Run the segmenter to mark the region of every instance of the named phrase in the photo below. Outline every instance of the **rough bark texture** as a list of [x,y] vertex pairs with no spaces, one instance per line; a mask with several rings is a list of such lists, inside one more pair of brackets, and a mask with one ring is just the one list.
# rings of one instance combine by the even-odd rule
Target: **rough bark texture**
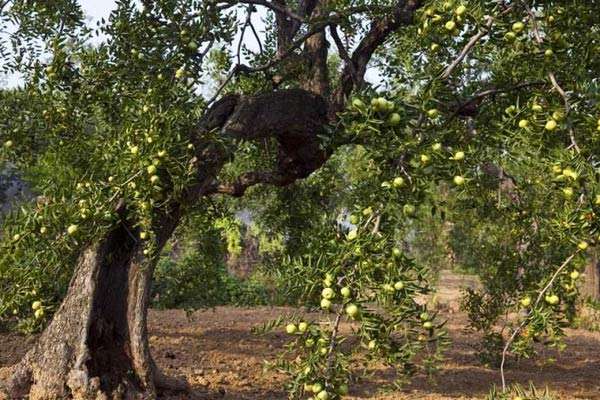
[[[80,257],[64,301],[38,342],[12,370],[10,379],[1,386],[6,399],[54,400],[71,398],[84,400],[117,399],[154,399],[160,387],[182,389],[187,385],[163,375],[156,367],[150,355],[146,327],[146,320],[151,280],[156,260],[143,255],[143,244],[137,239],[139,232],[131,226],[127,219],[126,205],[121,205],[122,222],[103,238],[88,247]],[[279,144],[279,162],[273,171],[261,173],[247,172],[255,178],[232,184],[239,192],[252,185],[278,179],[282,185],[306,176],[326,160],[317,139],[326,121],[326,105],[321,97],[302,90],[289,90],[251,97],[228,96],[215,104],[202,119],[193,135],[197,153],[194,162],[198,171],[195,182],[181,200],[175,201],[157,216],[155,225],[156,245],[160,251],[177,225],[186,206],[200,197],[215,193],[227,185],[216,184],[216,175],[231,155],[223,146],[206,139],[204,134],[219,128],[225,142],[234,145],[236,141],[272,138]]]

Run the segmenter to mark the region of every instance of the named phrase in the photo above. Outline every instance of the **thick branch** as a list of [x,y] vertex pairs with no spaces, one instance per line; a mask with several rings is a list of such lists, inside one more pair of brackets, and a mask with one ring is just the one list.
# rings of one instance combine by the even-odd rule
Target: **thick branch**
[[[374,21],[369,31],[363,38],[351,56],[351,63],[346,62],[341,74],[341,82],[340,86],[332,96],[332,112],[338,112],[343,106],[347,98],[355,87],[363,84],[367,66],[374,53],[388,38],[391,34],[399,28],[411,23],[415,12],[424,3],[420,0],[399,0],[396,5],[395,9],[387,16],[378,21]],[[355,85],[353,77],[356,74],[357,81]]]

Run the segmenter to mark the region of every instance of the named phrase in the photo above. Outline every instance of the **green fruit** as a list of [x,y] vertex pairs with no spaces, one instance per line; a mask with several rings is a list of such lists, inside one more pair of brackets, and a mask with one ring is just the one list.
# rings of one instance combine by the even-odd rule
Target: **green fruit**
[[572,198],[574,194],[574,192],[573,188],[569,187],[567,187],[562,189],[564,197],[568,199]]
[[587,242],[583,241],[581,241],[580,243],[579,241],[578,248],[581,250],[586,250],[588,247],[589,246]]
[[322,297],[326,299],[332,299],[335,295],[335,293],[333,289],[329,287],[322,289]]
[[465,157],[465,153],[462,151],[458,151],[454,154],[453,159],[459,161],[464,159]]
[[453,179],[454,184],[458,186],[464,185],[465,181],[464,177],[460,176],[455,176]]
[[549,131],[552,131],[556,129],[558,124],[557,123],[554,119],[551,119],[547,121],[545,125],[545,129]]
[[298,331],[301,333],[303,333],[307,331],[308,327],[308,323],[304,322],[300,322],[298,325]]
[[439,115],[439,111],[436,109],[431,109],[427,111],[427,115],[431,118],[435,118]]
[[365,105],[363,101],[357,98],[356,98],[352,100],[352,105],[353,107],[361,109],[365,107]]
[[71,224],[67,229],[67,233],[70,235],[74,235],[78,230],[78,226],[74,224]]
[[194,52],[198,50],[198,44],[194,41],[190,41],[187,46],[188,46],[189,49]]
[[403,213],[408,216],[412,216],[415,214],[416,210],[415,206],[411,204],[405,204],[403,207]]
[[347,239],[349,240],[353,240],[357,238],[358,234],[357,229],[352,229],[347,235]]
[[421,154],[420,157],[420,159],[421,163],[425,164],[429,163],[430,159],[430,157],[429,156],[425,154]]
[[430,49],[432,52],[436,52],[440,49],[440,45],[436,43],[432,43],[430,47]]
[[394,288],[397,290],[402,290],[404,287],[404,283],[401,281],[399,281],[394,284]]
[[34,301],[32,304],[32,310],[34,310],[34,311],[39,309],[43,306],[42,305],[41,301]]
[[543,111],[543,107],[541,105],[534,103],[531,107],[532,111],[536,112],[540,112]]
[[525,27],[524,23],[519,21],[520,22],[515,22],[512,26],[512,31],[516,33],[519,33],[523,31]]
[[467,9],[464,5],[460,5],[462,6],[457,7],[455,11],[455,13],[457,16],[461,16],[465,14],[467,10]]
[[456,23],[453,21],[451,20],[447,22],[446,23],[444,26],[446,30],[452,32],[456,27]]
[[382,287],[383,290],[387,292],[393,292],[395,291],[394,286],[393,286],[390,284],[384,284]]
[[420,319],[424,321],[428,320],[430,317],[428,313],[426,312],[422,312],[419,316]]
[[5,148],[11,148],[13,145],[13,141],[9,140],[5,142],[4,145]]
[[395,257],[399,257],[403,254],[402,253],[400,249],[395,247],[392,251],[392,255]]
[[546,49],[544,53],[545,57],[549,58],[553,56],[554,54],[553,50],[551,49]]
[[313,339],[311,338],[310,338],[305,341],[305,346],[311,348],[309,347],[313,347],[315,343]]
[[398,126],[401,121],[401,116],[397,113],[392,113],[389,118],[388,121],[389,124],[393,126]]
[[520,300],[521,305],[524,307],[528,307],[531,303],[531,298],[528,296]]
[[572,271],[570,274],[570,278],[573,280],[575,280],[579,278],[580,274],[578,271]]
[[44,315],[44,310],[40,308],[41,309],[37,309],[34,314],[35,318],[38,319],[42,318]]
[[288,324],[286,327],[286,331],[288,334],[292,334],[296,333],[297,329],[296,325],[294,324]]
[[329,400],[330,398],[330,396],[328,392],[324,390],[321,390],[317,395],[317,399],[320,400]]
[[323,390],[323,386],[319,383],[316,383],[312,385],[312,392],[314,393],[318,393],[322,391]]
[[432,322],[428,321],[423,323],[423,327],[426,329],[432,329],[433,327],[433,326]]
[[505,40],[511,42],[515,40],[517,36],[516,35],[514,32],[507,32],[504,36]]
[[552,305],[554,305],[558,304],[560,300],[558,296],[554,294],[550,295],[546,295],[545,297],[545,301],[549,304]]
[[522,120],[520,120],[518,126],[523,129],[527,128],[529,125],[529,121],[524,119]]
[[346,313],[349,317],[354,318],[358,315],[359,311],[359,308],[354,304],[350,304],[346,306],[345,311]]
[[351,215],[349,219],[349,222],[354,225],[358,224],[359,220],[359,217],[355,215]]
[[434,143],[432,146],[432,150],[437,151],[441,150],[442,146],[441,143]]
[[343,287],[340,291],[341,295],[345,298],[347,298],[351,296],[351,291],[349,287]]
[[342,384],[337,388],[337,392],[341,395],[346,395],[350,392],[349,391],[348,385],[344,384]]
[[151,165],[147,167],[147,173],[151,175],[155,174],[157,170],[156,166],[152,165]]
[[396,188],[402,187],[403,186],[405,182],[403,178],[401,177],[397,177],[392,181],[392,185]]
[[320,303],[321,308],[327,310],[331,307],[331,301],[327,299],[322,299]]

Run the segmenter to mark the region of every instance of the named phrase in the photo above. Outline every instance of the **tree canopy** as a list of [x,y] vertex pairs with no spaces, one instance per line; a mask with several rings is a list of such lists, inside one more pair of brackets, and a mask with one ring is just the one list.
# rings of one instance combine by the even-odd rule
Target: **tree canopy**
[[[279,321],[294,339],[280,367],[291,375],[289,391],[294,398],[338,399],[345,394],[352,375],[351,360],[357,351],[395,366],[407,374],[435,369],[447,340],[442,321],[424,303],[436,267],[414,235],[436,221],[452,221],[451,239],[461,258],[469,258],[485,283],[482,290],[467,292],[464,301],[473,329],[483,331],[504,365],[508,354],[530,355],[534,339],[562,347],[563,330],[573,313],[587,250],[599,241],[600,173],[600,22],[598,1],[411,0],[383,1],[168,0],[118,1],[108,20],[89,27],[77,1],[12,1],[0,1],[0,52],[3,72],[21,74],[23,84],[0,91],[0,157],[6,168],[16,168],[35,195],[3,217],[0,259],[0,320],[31,329],[42,328],[64,298],[69,307],[68,283],[75,284],[89,251],[107,250],[99,270],[118,275],[108,265],[132,265],[128,271],[152,271],[169,237],[179,224],[211,240],[230,228],[242,210],[250,212],[257,231],[265,238],[279,238],[280,245],[269,257],[268,266],[286,276],[287,287],[307,304],[323,309],[324,324],[293,318]],[[342,317],[356,321],[359,344],[349,351],[338,346],[344,341],[337,328]],[[54,388],[39,398],[79,397],[69,382],[70,391]],[[508,329],[498,325],[503,314],[522,312]],[[103,377],[107,370],[100,363],[87,366],[88,375]],[[221,245],[203,245],[206,259],[224,252]],[[103,392],[113,392],[119,383],[108,378],[100,384]],[[128,325],[145,326],[146,307],[136,309],[144,317]],[[134,383],[147,389],[152,385],[141,377]],[[369,69],[378,82],[364,80]],[[40,380],[34,367],[32,383]]]

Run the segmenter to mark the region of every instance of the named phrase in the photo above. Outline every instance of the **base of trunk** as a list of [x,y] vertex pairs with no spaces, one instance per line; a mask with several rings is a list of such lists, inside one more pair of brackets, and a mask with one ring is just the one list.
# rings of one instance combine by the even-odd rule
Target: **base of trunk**
[[186,390],[187,383],[168,378],[158,371],[150,355],[146,325],[146,318],[150,283],[153,267],[143,254],[143,248],[130,229],[123,227],[113,231],[100,243],[85,250],[79,260],[67,294],[59,309],[35,346],[26,355],[21,362],[11,368],[8,379],[0,383],[0,398],[13,399],[47,400],[70,399],[84,400],[133,399],[156,399],[157,389]]

